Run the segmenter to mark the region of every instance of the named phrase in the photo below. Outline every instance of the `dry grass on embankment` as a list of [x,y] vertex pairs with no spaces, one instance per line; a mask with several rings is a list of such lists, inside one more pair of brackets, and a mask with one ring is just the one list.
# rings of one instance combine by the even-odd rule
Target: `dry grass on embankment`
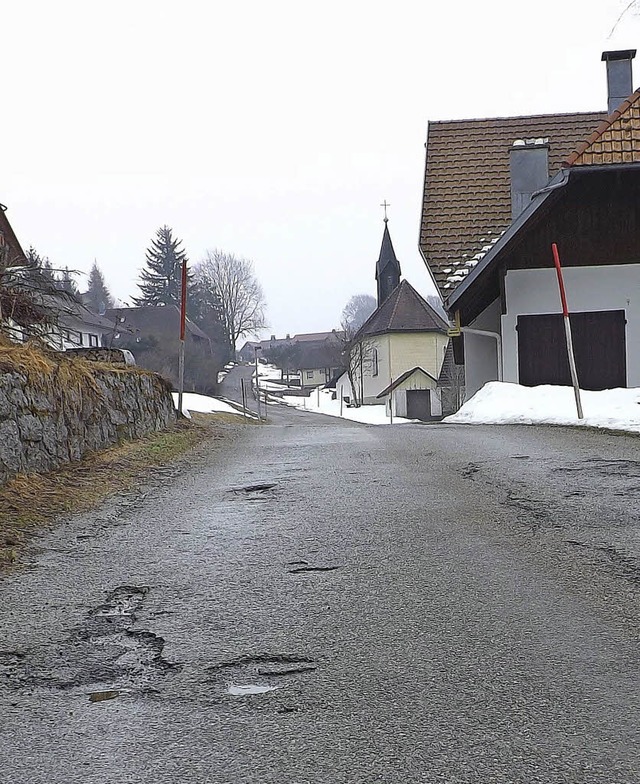
[[169,465],[204,440],[219,440],[229,433],[228,424],[244,425],[242,417],[229,414],[210,415],[194,415],[191,423],[183,419],[173,428],[88,455],[83,459],[46,474],[19,475],[0,488],[0,570],[17,561],[21,551],[31,538],[44,530],[61,517],[78,512],[88,511],[118,492],[126,492],[152,476],[155,468]]

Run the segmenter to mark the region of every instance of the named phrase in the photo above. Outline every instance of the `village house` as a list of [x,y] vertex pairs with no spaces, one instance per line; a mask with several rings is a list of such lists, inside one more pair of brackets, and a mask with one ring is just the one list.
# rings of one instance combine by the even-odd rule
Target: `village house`
[[342,343],[334,336],[329,336],[320,342],[312,341],[302,342],[296,345],[293,361],[294,371],[300,376],[301,389],[311,389],[329,384],[340,376],[344,370],[344,363],[342,353]]
[[[3,296],[6,301],[2,303],[2,312],[7,321],[6,326],[10,335],[15,341],[22,342],[32,337],[40,338],[53,348],[61,351],[79,348],[96,348],[104,345],[104,338],[114,330],[114,323],[105,317],[93,313],[78,301],[62,293],[58,294],[53,290],[41,291],[30,289],[29,295],[32,305],[28,313],[20,314],[15,293],[19,291],[20,271],[11,276],[16,288],[13,293],[10,287],[4,290]],[[0,204],[0,261],[3,270],[9,267],[14,267],[19,270],[27,265],[27,259],[6,215],[6,207]],[[45,315],[42,321],[38,318],[38,311]]]
[[393,247],[388,227],[388,222],[385,217],[382,245],[376,266],[377,298],[378,307],[352,338],[347,349],[347,370],[338,380],[336,393],[352,403],[357,402],[365,405],[385,403],[388,409],[393,406],[393,414],[419,419],[438,418],[442,412],[438,382],[449,340],[447,336],[448,324],[426,300],[405,280],[401,280],[401,269]]
[[272,334],[269,339],[257,341],[246,341],[238,353],[239,360],[243,362],[252,362],[255,358],[255,353],[257,349],[259,356],[267,357],[270,352],[277,352],[283,348],[287,348],[293,345],[314,343],[321,344],[327,340],[342,339],[343,333],[339,331],[334,330],[325,332],[309,333],[302,333],[296,334],[292,337],[288,334],[283,338],[278,338]]
[[[177,388],[178,380],[178,349],[180,326],[180,309],[174,305],[107,309],[105,316],[115,324],[114,330],[105,342],[108,348],[126,349],[132,353],[138,365],[161,374]],[[222,367],[225,351],[224,347],[213,342],[207,334],[187,317],[185,327],[185,390],[209,394],[216,390],[217,376]]]
[[605,52],[602,57],[607,69],[608,112],[437,122],[429,124],[420,249],[460,334],[454,340],[457,362],[464,361],[467,397],[493,379],[528,385],[571,383],[552,248],[556,242],[563,267],[569,305],[579,384],[589,390],[640,385],[640,356],[636,350],[640,336],[640,91],[632,92],[632,61],[636,50]]

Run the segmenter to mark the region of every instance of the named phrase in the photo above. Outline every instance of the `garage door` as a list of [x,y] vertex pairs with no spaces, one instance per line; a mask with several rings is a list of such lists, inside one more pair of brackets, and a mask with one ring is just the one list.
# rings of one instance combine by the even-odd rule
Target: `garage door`
[[410,419],[427,420],[431,418],[431,411],[430,390],[407,390],[406,394],[407,398],[407,417]]
[[[627,381],[626,364],[626,322],[624,310],[570,314],[570,318],[579,384],[582,389],[597,390],[626,386]],[[519,316],[517,320],[519,382],[527,387],[543,384],[572,385],[565,340],[563,317],[559,314]]]

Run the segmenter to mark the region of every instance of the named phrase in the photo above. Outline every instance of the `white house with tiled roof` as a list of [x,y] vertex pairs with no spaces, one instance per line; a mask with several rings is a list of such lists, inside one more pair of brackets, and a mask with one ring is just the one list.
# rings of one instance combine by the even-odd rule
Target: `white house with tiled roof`
[[[529,385],[571,384],[558,287],[551,247],[556,242],[564,271],[580,387],[593,390],[640,385],[640,248],[640,91],[632,92],[631,64],[636,50],[605,52],[610,114],[548,115],[539,117],[460,121],[429,128],[421,240],[422,254],[462,335],[454,340],[458,362],[464,360],[467,397],[494,379]],[[465,152],[474,149],[473,165]]]

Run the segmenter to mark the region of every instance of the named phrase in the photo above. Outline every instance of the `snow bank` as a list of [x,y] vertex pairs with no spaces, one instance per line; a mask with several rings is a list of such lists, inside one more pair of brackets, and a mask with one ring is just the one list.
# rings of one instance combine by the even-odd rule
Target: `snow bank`
[[[332,400],[332,390],[315,390],[307,397],[295,396],[283,396],[282,400],[290,406],[318,413],[336,417],[340,417],[340,399]],[[344,403],[342,418],[367,424],[386,425],[391,424],[385,405],[369,405],[358,408],[348,408]],[[405,423],[415,421],[394,416],[393,424]]]
[[583,426],[640,432],[640,389],[615,389],[596,392],[582,391],[581,396],[585,418],[578,421],[573,389],[569,387],[553,386],[524,387],[517,384],[500,382],[489,382],[461,407],[457,413],[443,420],[448,423],[485,424],[543,424]]
[[[210,413],[230,413],[242,416],[242,412],[223,400],[195,393],[183,393],[183,414],[189,418],[189,412]],[[178,392],[172,392],[175,408],[177,408],[178,402]]]

